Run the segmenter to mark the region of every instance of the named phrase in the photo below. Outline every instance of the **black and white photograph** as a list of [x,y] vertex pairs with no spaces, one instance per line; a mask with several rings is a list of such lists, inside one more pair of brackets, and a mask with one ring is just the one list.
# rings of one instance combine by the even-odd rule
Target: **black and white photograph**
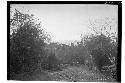
[[121,14],[121,1],[106,1],[98,2],[75,1],[77,2],[69,1],[60,2],[62,1],[55,2],[53,1],[50,2],[48,1],[41,1],[37,2],[37,1],[32,2],[28,1],[7,1],[7,21],[7,25],[9,33],[8,32],[9,37],[8,38],[9,42],[7,58],[7,80],[12,81],[45,81],[68,82],[121,82],[121,36],[122,32],[121,19],[122,21]]

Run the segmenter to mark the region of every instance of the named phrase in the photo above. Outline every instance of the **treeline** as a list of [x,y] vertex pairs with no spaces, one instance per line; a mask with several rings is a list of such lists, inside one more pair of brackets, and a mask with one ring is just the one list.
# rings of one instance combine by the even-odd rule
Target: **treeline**
[[38,69],[38,70],[51,71],[60,71],[64,68],[68,66],[75,66],[86,65],[91,68],[91,70],[96,67],[99,71],[105,74],[107,72],[109,72],[105,75],[109,75],[114,77],[113,78],[117,79],[116,73],[117,71],[117,46],[118,44],[117,37],[114,36],[114,37],[104,35],[103,33],[99,34],[90,35],[82,37],[81,41],[76,43],[78,44],[76,45],[75,46],[72,42],[71,45],[71,46],[63,44],[56,43],[52,43],[50,42],[50,38],[41,27],[41,23],[38,23],[38,21],[35,17],[34,19],[34,15],[24,14],[15,9],[14,13],[11,17],[10,22],[10,59],[10,63],[9,65],[10,71],[8,71],[8,74],[14,74],[12,73],[18,74],[28,72],[32,72]]

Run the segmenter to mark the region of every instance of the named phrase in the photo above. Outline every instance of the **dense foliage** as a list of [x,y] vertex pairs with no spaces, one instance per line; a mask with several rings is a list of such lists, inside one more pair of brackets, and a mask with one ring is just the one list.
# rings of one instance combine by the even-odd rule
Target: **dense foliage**
[[[97,33],[95,34],[88,35],[82,38],[82,42],[83,41],[85,46],[88,50],[91,55],[92,55],[92,59],[94,64],[100,71],[101,72],[104,74],[109,75],[107,76],[111,76],[116,79],[117,79],[117,56],[118,40],[116,32],[112,33],[114,32],[110,33],[110,30],[109,30],[108,30],[110,23],[108,26],[104,25],[103,27],[99,27],[100,28],[99,30],[97,29],[98,27],[93,26],[92,25],[93,30]],[[110,29],[111,29],[112,26],[110,26]],[[105,28],[104,30],[102,29]]]
[[47,37],[44,32],[42,28],[41,30],[41,25],[37,23],[36,22],[33,17],[31,14],[31,16],[28,14],[23,14],[20,12],[16,10],[15,11],[15,12],[12,19],[10,19],[11,26],[10,39],[10,68],[11,72],[17,73],[28,72],[32,71],[38,68],[39,68],[40,62],[42,62],[46,56],[45,57],[45,52],[44,48],[46,43],[45,42],[47,39]]
[[[69,45],[58,43],[50,42],[50,38],[41,27],[41,23],[39,23],[37,19],[34,18],[34,15],[24,14],[15,9],[15,13],[11,16],[10,21],[10,65],[9,63],[10,68],[10,72],[7,73],[14,73],[18,74],[28,72],[33,72],[38,69],[45,71],[51,72],[52,71],[60,71],[64,68],[73,66],[77,67],[81,66],[88,67],[89,69],[94,71],[97,70],[103,74],[114,78],[117,79],[117,54],[118,40],[117,36],[111,36],[107,31],[108,35],[104,33],[103,33],[102,29],[98,31],[98,29],[92,25],[93,30],[97,33],[95,34],[87,35],[83,37],[82,37],[81,41],[77,42],[77,44],[71,43],[71,45]],[[106,26],[105,29],[106,31]]]

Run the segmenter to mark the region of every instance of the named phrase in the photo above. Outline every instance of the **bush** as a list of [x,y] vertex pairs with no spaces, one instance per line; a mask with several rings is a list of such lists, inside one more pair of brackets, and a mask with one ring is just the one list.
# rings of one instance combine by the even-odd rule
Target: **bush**
[[[102,71],[104,66],[109,66],[107,67],[105,72],[103,70],[103,73],[107,73],[106,72],[106,71],[111,72],[108,74],[110,74],[113,72],[111,71],[116,72],[116,70],[113,71],[113,68],[109,68],[111,69],[107,68],[112,65],[115,65],[115,69],[116,69],[117,61],[117,42],[113,40],[109,37],[106,36],[102,34],[98,35],[94,35],[87,37],[86,37],[84,42],[86,47],[89,51],[92,56],[92,59],[95,65],[100,71],[101,73]],[[116,78],[115,76],[114,78]]]
[[[38,68],[39,68],[39,65],[45,57],[45,52],[44,48],[46,43],[45,42],[47,39],[47,37],[44,32],[42,28],[41,30],[41,25],[36,23],[36,21],[34,21],[34,19],[32,15],[31,16],[27,14],[24,14],[16,10],[12,19],[10,19],[12,23],[11,23],[10,27],[11,25],[10,40],[10,63],[11,69],[10,74],[11,72],[18,73],[29,72],[33,71]],[[21,19],[19,18],[20,16],[21,18]],[[16,26],[16,30],[15,28]]]
[[47,56],[46,61],[45,59],[43,63],[41,63],[41,65],[42,69],[52,71],[56,71],[61,70],[60,67],[60,62],[55,55],[55,53],[51,51],[52,52],[48,52],[47,54],[48,58]]

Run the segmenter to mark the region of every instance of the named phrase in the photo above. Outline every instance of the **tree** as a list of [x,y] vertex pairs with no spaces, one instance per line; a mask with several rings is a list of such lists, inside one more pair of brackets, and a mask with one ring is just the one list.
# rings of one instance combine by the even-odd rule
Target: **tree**
[[[85,46],[89,51],[89,52],[92,56],[92,59],[94,63],[98,68],[101,72],[105,66],[106,69],[104,69],[110,71],[110,75],[112,75],[112,72],[118,72],[116,71],[117,67],[116,69],[117,61],[117,43],[118,45],[117,38],[117,34],[116,32],[112,32],[112,29],[110,29],[114,26],[110,24],[112,23],[106,19],[105,21],[105,18],[103,23],[102,21],[102,25],[99,21],[98,23],[99,23],[98,25],[94,23],[90,22],[90,25],[92,26],[90,26],[95,33],[95,34],[88,35],[82,38],[82,40]],[[114,66],[111,69],[111,67],[113,64]],[[116,78],[115,76],[114,78]],[[109,73],[108,74],[109,76]]]
[[45,52],[44,48],[47,40],[49,39],[45,33],[43,29],[41,29],[41,23],[37,23],[37,21],[34,17],[33,15],[25,14],[24,14],[19,11],[15,9],[15,12],[10,20],[10,61],[11,71],[9,72],[19,73],[26,72],[30,72],[38,68],[43,59],[47,56],[45,56]]

